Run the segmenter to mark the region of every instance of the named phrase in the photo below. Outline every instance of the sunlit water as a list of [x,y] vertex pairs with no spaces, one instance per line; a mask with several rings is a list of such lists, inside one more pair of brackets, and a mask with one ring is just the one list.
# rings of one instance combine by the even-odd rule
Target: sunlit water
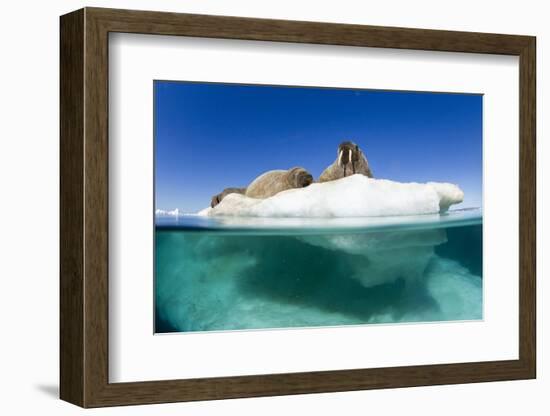
[[221,218],[188,216],[157,218],[155,241],[155,310],[156,332],[183,332],[279,328],[482,319],[482,218],[480,210],[462,210],[444,214],[407,217],[319,219]]

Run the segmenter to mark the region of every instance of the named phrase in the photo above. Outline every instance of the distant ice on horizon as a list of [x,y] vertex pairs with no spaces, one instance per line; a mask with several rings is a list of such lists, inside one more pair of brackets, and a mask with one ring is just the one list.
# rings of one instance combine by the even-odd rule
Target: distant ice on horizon
[[172,210],[155,209],[155,215],[158,216],[177,217],[181,215],[185,215],[177,208],[176,208]]

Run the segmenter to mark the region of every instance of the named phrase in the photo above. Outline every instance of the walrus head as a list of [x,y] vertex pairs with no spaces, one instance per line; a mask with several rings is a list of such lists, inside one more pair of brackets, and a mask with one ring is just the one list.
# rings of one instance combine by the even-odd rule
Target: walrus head
[[246,190],[246,188],[240,188],[230,187],[232,188],[227,188],[222,191],[222,192],[218,194],[213,196],[211,200],[211,207],[213,208],[219,204],[228,194],[233,193],[244,194]]
[[303,168],[299,167],[295,167],[289,170],[288,181],[290,185],[294,188],[301,188],[306,187],[312,183],[313,179],[312,175]]
[[211,200],[211,208],[213,208],[219,204],[223,198],[222,193],[216,195],[214,195]]
[[343,169],[344,173],[344,177],[352,175],[360,172],[356,172],[360,161],[367,161],[358,145],[350,141],[343,141],[338,147],[338,155],[337,164]]

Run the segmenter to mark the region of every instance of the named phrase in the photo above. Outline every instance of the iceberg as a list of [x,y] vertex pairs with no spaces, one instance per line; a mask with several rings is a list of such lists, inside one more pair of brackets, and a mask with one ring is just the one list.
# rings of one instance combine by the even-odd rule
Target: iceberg
[[[241,194],[228,194],[215,208],[207,208],[197,213],[197,217],[207,217],[229,228],[245,229],[249,221],[266,231],[271,225],[291,229],[295,224],[288,221],[297,221],[300,232],[293,237],[306,244],[335,252],[362,258],[360,269],[347,275],[367,288],[394,282],[402,278],[407,285],[415,286],[424,276],[427,268],[435,256],[435,247],[447,243],[446,229],[435,225],[450,214],[441,215],[453,205],[463,201],[464,193],[457,185],[437,182],[419,183],[404,183],[383,179],[375,179],[358,174],[329,182],[312,184],[304,188],[287,190],[265,199],[254,199]],[[335,226],[341,228],[341,232],[320,232]],[[429,219],[428,224],[422,224],[423,217]],[[333,225],[333,221],[346,222]],[[308,229],[308,225],[313,226],[313,230]]]
[[329,182],[312,184],[304,188],[287,190],[265,199],[257,199],[238,194],[229,194],[214,208],[206,208],[196,215],[212,216],[275,217],[273,218],[290,217],[321,218],[398,216],[442,213],[447,211],[451,205],[463,202],[464,192],[455,184],[431,182],[425,183],[404,183],[383,179],[375,179],[358,174]]
[[447,242],[447,236],[446,229],[437,229],[390,231],[350,234],[326,234],[314,236],[302,236],[296,237],[302,242],[329,250],[337,251],[357,256],[362,256],[366,261],[356,273],[351,273],[350,277],[360,282],[363,287],[373,287],[381,284],[393,282],[402,278],[408,285],[415,284],[422,278],[428,265],[435,255],[434,247]]
[[[216,207],[201,211],[199,215],[221,218],[264,218],[271,221],[275,218],[321,218],[325,219],[373,217],[382,218],[440,214],[447,211],[451,205],[462,202],[465,193],[457,186],[449,183],[428,182],[424,184],[418,183],[403,183],[382,179],[374,179],[361,175],[355,175],[324,183],[315,183],[303,188],[284,191],[265,199],[255,199],[239,194],[229,194]],[[413,283],[422,278],[428,265],[434,256],[434,247],[447,241],[446,230],[429,228],[422,230],[412,230],[386,231],[344,234],[324,233],[320,235],[299,235],[294,237],[304,243],[334,251],[360,256],[367,261],[358,272],[349,275],[359,281],[363,287],[372,287],[402,278],[408,283]]]

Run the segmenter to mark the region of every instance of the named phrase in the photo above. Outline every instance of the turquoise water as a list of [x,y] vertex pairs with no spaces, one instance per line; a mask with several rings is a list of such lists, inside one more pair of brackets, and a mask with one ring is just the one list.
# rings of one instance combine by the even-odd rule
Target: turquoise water
[[157,218],[155,238],[155,329],[156,333],[175,332],[235,330],[412,322],[426,322],[482,319],[482,218],[480,210],[462,210],[440,215],[425,215],[414,217],[343,219],[214,218],[190,216]]

